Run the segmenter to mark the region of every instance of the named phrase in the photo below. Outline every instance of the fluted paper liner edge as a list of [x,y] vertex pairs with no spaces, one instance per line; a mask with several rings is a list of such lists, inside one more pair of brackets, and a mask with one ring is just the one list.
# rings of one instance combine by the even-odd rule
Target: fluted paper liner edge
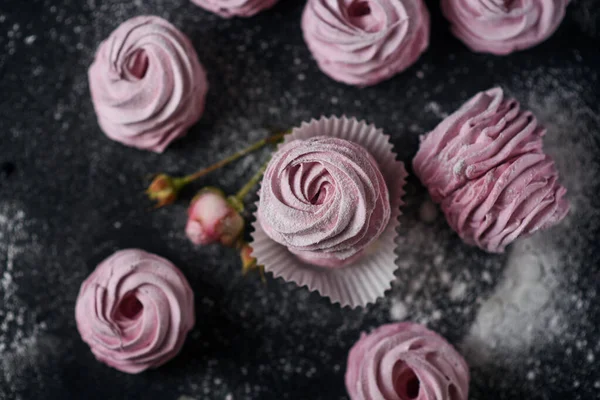
[[363,306],[374,302],[391,288],[396,267],[395,241],[399,224],[398,218],[401,214],[400,208],[404,192],[403,188],[407,174],[403,163],[397,160],[388,136],[380,129],[363,121],[344,117],[322,117],[318,120],[303,123],[289,134],[285,136],[284,143],[299,139],[304,140],[317,136],[330,136],[352,141],[364,147],[376,160],[388,187],[391,210],[391,216],[388,225],[378,240],[371,244],[359,260],[343,268],[333,269],[314,266],[301,261],[284,246],[274,241],[265,233],[257,219],[257,214],[255,210],[251,245],[253,249],[252,255],[256,258],[259,265],[264,265],[266,272],[272,273],[274,277],[306,287],[311,291],[316,291],[321,295],[329,298],[332,303],[338,303],[343,307],[348,306],[352,308]]

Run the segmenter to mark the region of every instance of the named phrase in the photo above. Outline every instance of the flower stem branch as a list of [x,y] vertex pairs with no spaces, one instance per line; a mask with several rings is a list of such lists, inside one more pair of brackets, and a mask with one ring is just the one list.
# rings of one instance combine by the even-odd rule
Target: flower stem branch
[[[156,175],[146,191],[147,196],[152,200],[157,202],[155,209],[172,203],[176,200],[179,192],[188,184],[212,172],[241,158],[246,155],[263,147],[269,144],[275,144],[281,141],[289,131],[285,131],[273,135],[263,139],[210,166],[200,170],[192,174],[181,177],[172,177],[166,174],[160,174]],[[249,191],[256,182],[246,190]],[[260,178],[261,177],[257,177],[257,182]],[[242,206],[243,204],[243,195],[242,197]]]
[[243,212],[244,208],[244,199],[256,185],[260,182],[267,167],[268,161],[261,166],[261,167],[251,178],[234,196],[230,196],[230,202],[239,212]]
[[259,149],[269,144],[275,144],[282,140],[284,136],[287,132],[282,132],[263,139],[246,148],[241,150],[230,156],[208,167],[186,176],[182,178],[183,185],[185,185],[231,163],[246,155]]

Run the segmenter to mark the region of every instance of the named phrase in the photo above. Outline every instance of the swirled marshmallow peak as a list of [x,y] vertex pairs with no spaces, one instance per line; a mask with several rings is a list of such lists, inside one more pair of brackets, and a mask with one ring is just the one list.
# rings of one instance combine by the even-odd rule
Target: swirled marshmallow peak
[[90,347],[97,359],[123,372],[138,373],[148,368],[157,367],[174,357],[180,350],[188,333],[194,325],[195,320],[193,292],[183,274],[168,260],[141,250],[128,249],[116,252],[98,265],[94,272],[83,282],[77,300],[75,313],[77,326],[82,338]]
[[391,214],[388,189],[376,161],[363,147],[346,140],[329,137],[315,137],[307,140],[296,140],[283,145],[274,155],[267,168],[263,179],[258,210],[258,219],[266,233],[275,241],[288,247],[290,251],[306,262],[325,267],[341,267],[357,259],[368,245],[379,237],[388,224]]
[[108,137],[129,146],[161,153],[175,139],[185,135],[189,127],[197,121],[203,113],[208,85],[205,72],[189,39],[165,19],[153,16],[138,16],[123,23],[99,46],[95,59],[88,72],[90,89],[99,124]]
[[236,17],[249,17],[253,16],[261,11],[271,7],[279,0],[192,0],[193,3],[207,10],[215,13],[225,18]]
[[563,19],[569,0],[441,0],[442,12],[450,22],[453,33],[469,47],[474,51],[492,53],[498,55],[505,55],[520,50],[535,46],[550,37],[558,27]]
[[397,323],[380,326],[368,335],[363,334],[361,338],[351,349],[348,358],[345,380],[347,390],[351,400],[468,400],[469,372],[468,366],[463,357],[443,338],[434,332],[420,325],[412,323]]
[[476,245],[489,252],[503,252],[505,247],[517,238],[555,225],[565,217],[569,209],[569,202],[565,199],[566,189],[558,182],[558,173],[551,158],[543,152],[542,138],[545,132],[531,112],[521,110],[519,103],[515,99],[505,98],[502,89],[496,88],[478,94],[438,125],[432,132],[421,138],[421,145],[413,161],[415,171],[435,202],[440,203],[449,224],[467,244]]
[[[258,265],[264,266],[265,271],[276,277],[316,292],[343,307],[363,307],[381,297],[391,286],[397,266],[395,250],[406,175],[403,162],[398,161],[389,137],[383,130],[356,118],[323,116],[303,123],[286,136],[275,157],[288,157],[285,152],[297,151],[296,147],[316,138],[320,139],[315,146],[326,139],[339,139],[346,149],[336,156],[341,162],[331,162],[326,151],[315,151],[313,156],[308,148],[305,155],[316,159],[306,161],[306,169],[299,168],[303,163],[293,166],[293,161],[286,167],[275,159],[270,162],[271,168],[270,179],[263,179],[252,232],[251,253]],[[353,239],[361,241],[348,249],[350,254],[337,254],[336,245],[345,243],[344,235],[349,231],[331,215],[331,225],[337,225],[339,232],[326,239],[328,244],[317,250],[306,248],[294,249],[285,241],[277,241],[289,237],[307,241],[310,247],[310,235],[315,225],[310,223],[310,219],[318,219],[321,223],[329,210],[335,215],[335,205],[346,201],[357,194],[365,199],[373,197],[368,194],[379,190],[380,181],[374,169],[373,160],[383,177],[387,190],[387,200],[381,205],[384,209],[380,224],[373,210],[367,224],[376,232],[375,225],[386,225],[381,234],[373,237],[373,241],[363,248],[365,237],[358,235]],[[277,208],[295,224],[306,224],[306,230],[296,232],[270,228],[268,219],[280,220],[266,213]],[[289,190],[283,198],[281,188],[299,180],[313,185],[297,188],[288,200]],[[307,172],[317,173],[320,168],[324,172],[322,181]],[[296,210],[288,204],[297,200],[304,205]],[[264,202],[266,192],[270,192],[271,199]],[[292,179],[291,173],[295,171],[302,174]],[[326,189],[320,192],[314,188],[315,184]],[[382,187],[379,194],[382,200],[386,197]],[[370,214],[357,208],[355,212],[364,215]],[[363,179],[364,175],[371,176],[366,184]],[[325,223],[322,235],[330,228]],[[351,171],[344,177],[343,169]],[[360,207],[371,202],[362,201]],[[339,181],[332,176],[342,176]],[[294,219],[294,212],[301,217]],[[352,161],[357,168],[353,171]],[[362,155],[364,150],[369,156]],[[267,217],[261,219],[261,213]]]
[[308,0],[302,18],[302,28],[305,40],[321,70],[333,79],[350,85],[365,86],[372,85],[389,78],[411,66],[427,48],[429,41],[430,19],[428,11],[422,0]]

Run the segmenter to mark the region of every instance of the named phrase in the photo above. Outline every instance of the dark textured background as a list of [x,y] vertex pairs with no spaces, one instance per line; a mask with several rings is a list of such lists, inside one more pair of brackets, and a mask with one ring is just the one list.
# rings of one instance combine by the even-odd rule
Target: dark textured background
[[[345,399],[343,380],[346,353],[361,332],[394,319],[413,319],[440,332],[465,353],[472,368],[471,398],[483,400],[510,399],[591,399],[600,397],[600,375],[596,360],[600,358],[598,285],[600,280],[599,231],[600,151],[598,73],[600,62],[599,13],[596,0],[573,1],[561,29],[549,40],[536,48],[504,57],[473,54],[451,35],[435,1],[427,2],[432,14],[431,46],[416,65],[395,78],[371,88],[359,89],[337,84],[319,72],[302,40],[299,22],[303,0],[282,0],[275,8],[250,19],[221,20],[184,0],[56,0],[38,1],[3,0],[0,7],[0,399],[6,399],[198,399]],[[368,120],[390,133],[400,158],[408,164],[418,145],[418,138],[477,91],[499,84],[548,124],[547,149],[554,155],[573,202],[573,211],[561,226],[537,236],[502,255],[488,255],[462,244],[439,215],[431,224],[423,213],[427,195],[414,177],[410,177],[399,246],[399,278],[385,298],[364,310],[343,310],[308,292],[269,278],[265,286],[257,276],[241,277],[235,252],[214,247],[194,248],[182,233],[192,189],[174,206],[150,213],[143,195],[144,175],[155,172],[186,173],[208,164],[266,134],[265,127],[287,127],[322,114],[345,114]],[[104,137],[96,123],[85,74],[98,44],[123,20],[141,14],[156,14],[169,20],[190,36],[208,73],[211,87],[204,117],[187,136],[159,155],[127,148]],[[138,375],[126,375],[97,362],[76,332],[73,310],[79,285],[95,266],[116,249],[139,247],[169,258],[183,270],[195,291],[197,323],[180,355],[161,368]],[[266,155],[264,151],[197,184],[215,184],[232,192],[248,178]],[[543,266],[544,275],[535,291],[515,278],[524,255]],[[486,316],[494,296],[500,297],[502,316],[491,333],[477,336],[475,320]],[[528,290],[528,301],[514,300],[529,311],[508,305],[516,283],[515,297]]]

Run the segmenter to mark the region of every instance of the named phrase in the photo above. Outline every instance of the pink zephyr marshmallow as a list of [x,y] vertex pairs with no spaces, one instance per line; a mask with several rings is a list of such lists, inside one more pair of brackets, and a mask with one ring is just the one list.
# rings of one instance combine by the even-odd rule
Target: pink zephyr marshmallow
[[554,33],[564,18],[569,0],[441,0],[442,11],[451,24],[452,33],[474,51],[492,53],[498,55],[505,55],[520,50],[532,47],[544,41]]
[[405,322],[380,326],[369,334],[363,334],[360,339],[352,348],[349,353],[345,378],[346,387],[351,400],[379,400],[386,399],[409,400],[467,400],[469,388],[469,368],[463,357],[443,338],[436,333],[418,324]]
[[563,220],[569,209],[569,204],[565,197],[566,189],[559,183],[558,174],[553,161],[542,149],[542,138],[546,131],[537,121],[531,112],[522,110],[516,100],[504,97],[502,89],[496,88],[478,94],[442,122],[431,132],[421,137],[420,148],[412,162],[416,174],[427,188],[433,200],[441,205],[449,224],[466,243],[477,246],[489,252],[503,252],[506,246],[519,237],[527,236],[538,230],[549,228]]
[[333,79],[350,85],[365,86],[372,85],[389,78],[413,65],[428,46],[429,41],[430,19],[428,10],[422,0],[308,0],[302,18],[303,37],[322,71]]
[[161,153],[172,141],[185,135],[189,127],[199,120],[203,113],[208,85],[205,72],[189,39],[165,19],[153,16],[139,16],[123,22],[99,47],[88,73],[90,89],[99,124],[108,137],[129,146]]
[[195,4],[207,10],[215,13],[225,18],[236,17],[250,17],[276,4],[278,0],[190,0]]
[[98,360],[123,372],[138,373],[147,369],[157,367],[172,359],[181,349],[188,333],[194,325],[195,321],[193,292],[184,275],[168,260],[135,248],[116,252],[99,264],[95,270],[81,285],[75,312],[77,327],[83,340],[87,343]]

